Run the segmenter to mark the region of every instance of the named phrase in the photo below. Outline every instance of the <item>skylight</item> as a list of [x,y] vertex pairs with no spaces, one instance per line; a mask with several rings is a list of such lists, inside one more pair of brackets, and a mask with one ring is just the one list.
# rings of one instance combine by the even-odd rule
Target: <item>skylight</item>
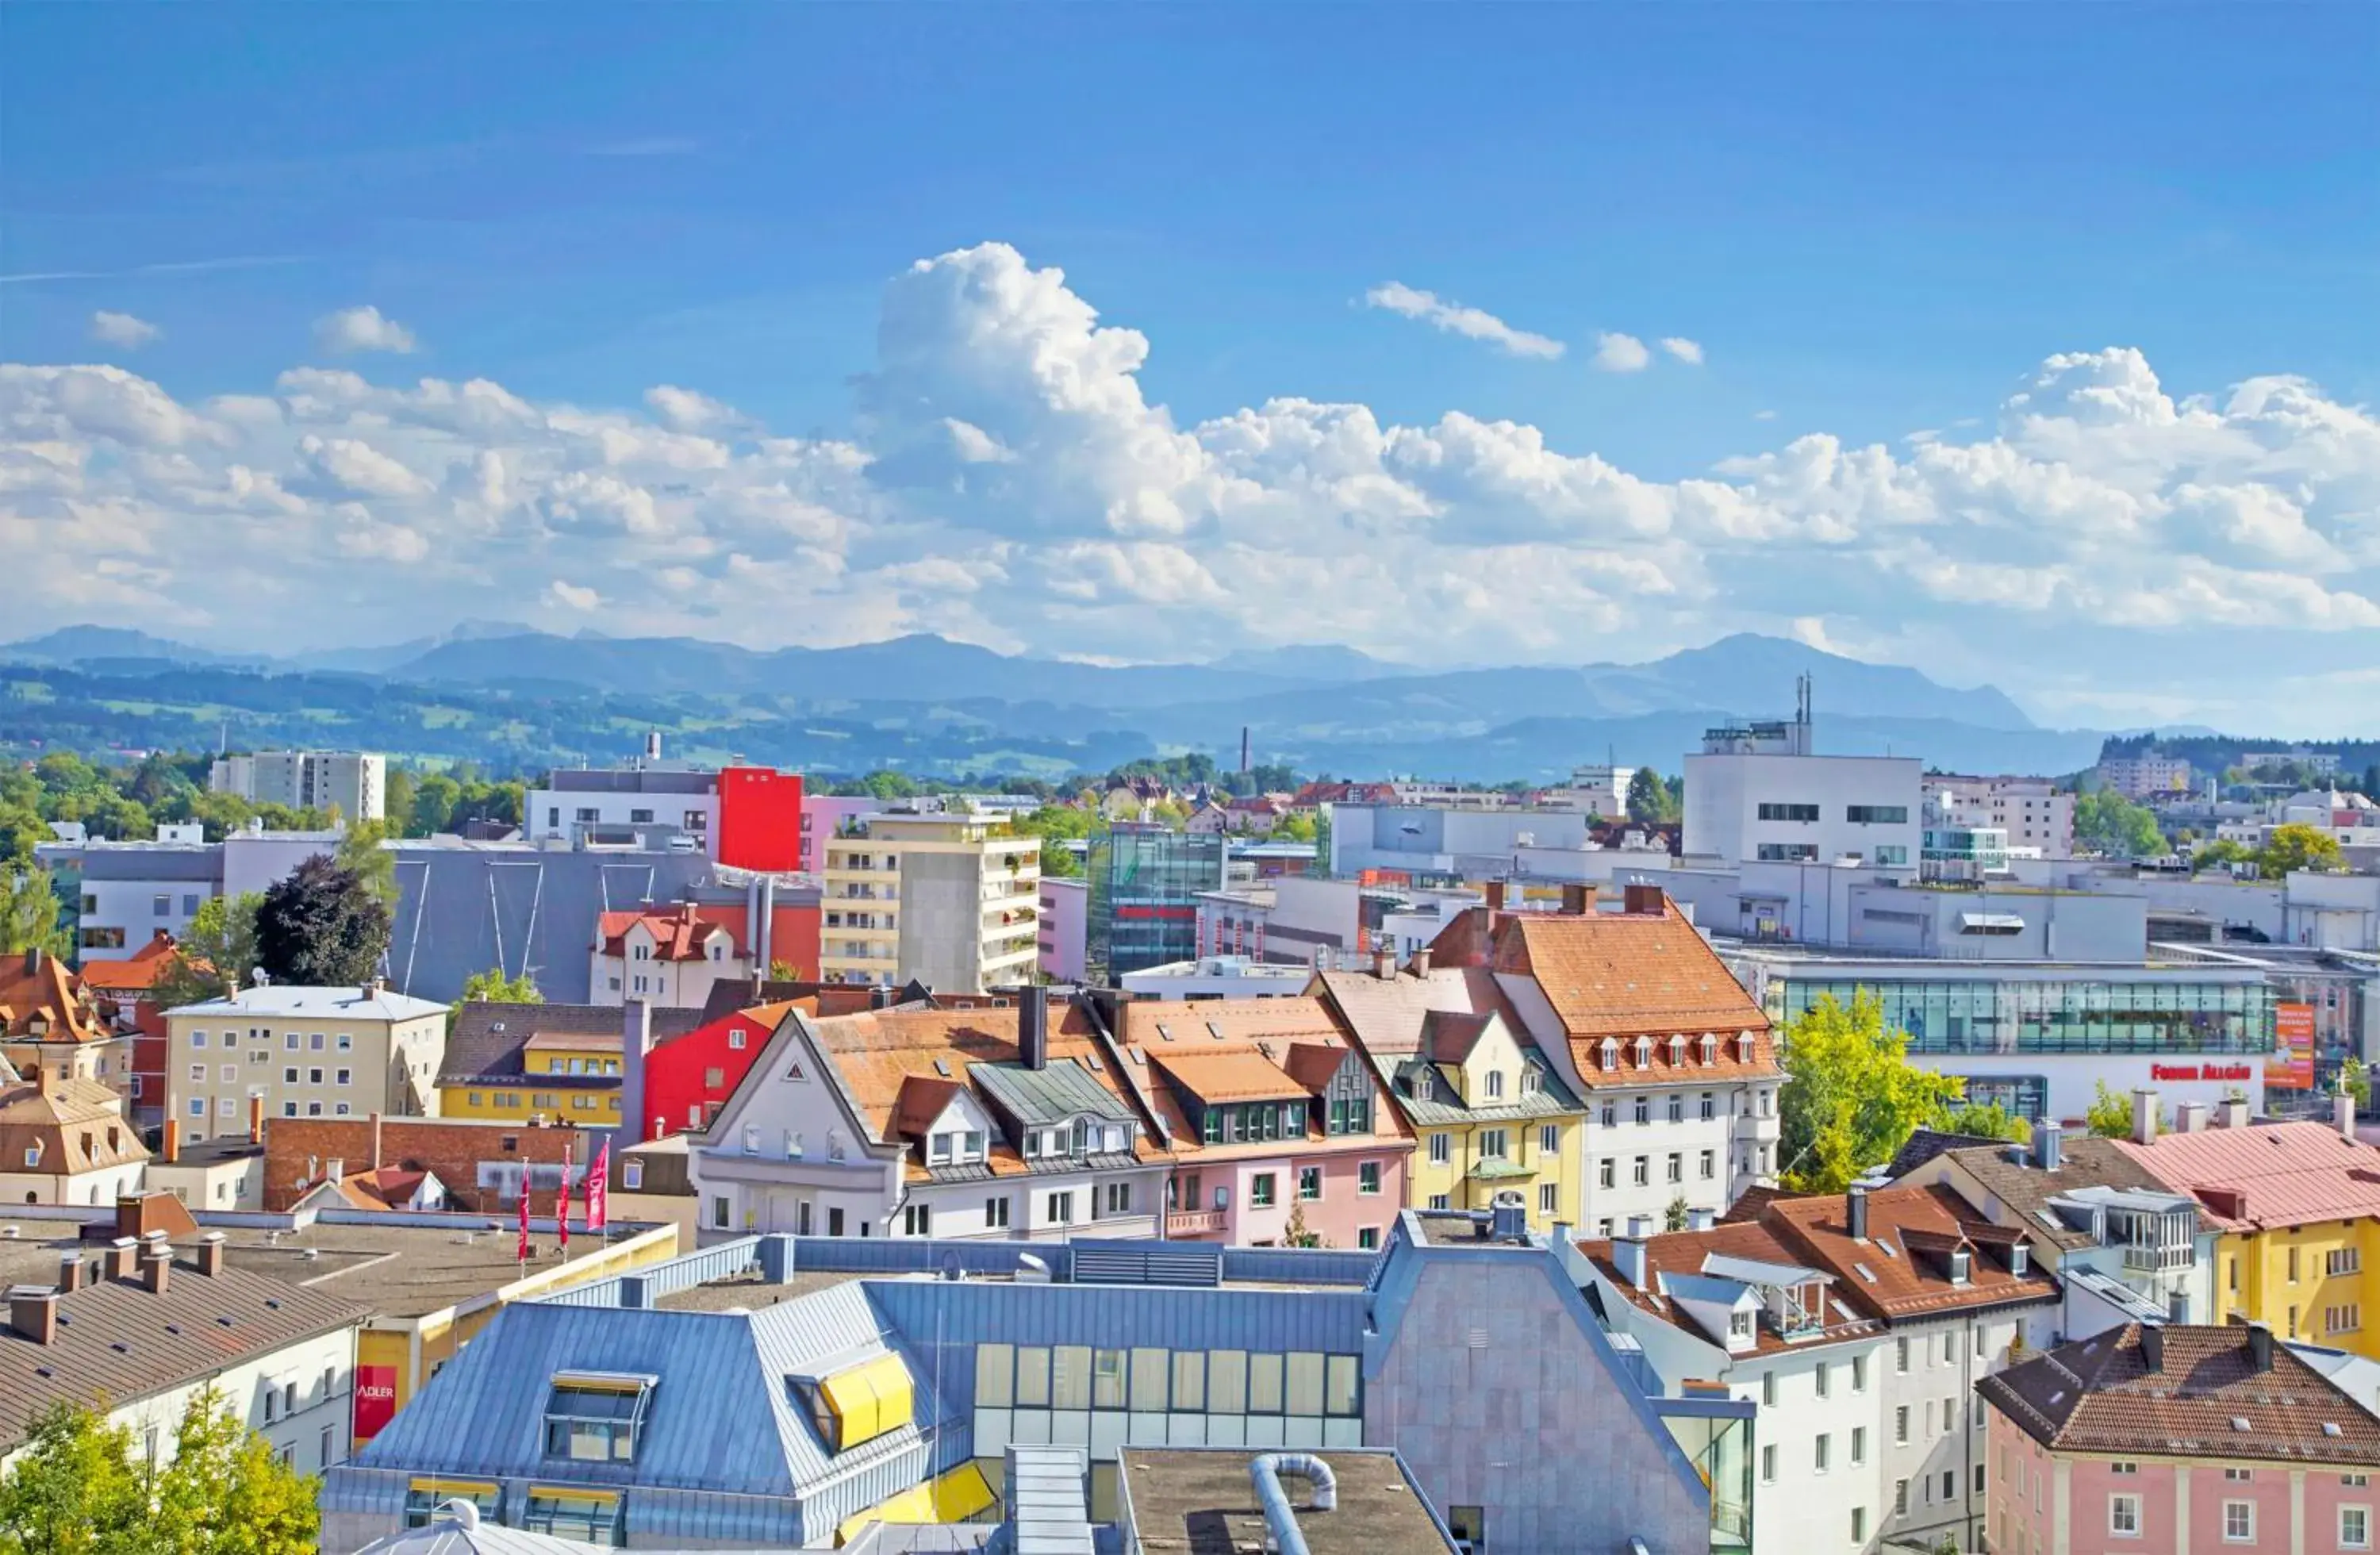
[[2231,1428],[2236,1432],[2245,1433],[2251,1430],[2250,1421],[2244,1416],[2231,1416],[2230,1421]]
[[1872,1270],[1863,1262],[1855,1262],[1854,1267],[1856,1271],[1864,1282],[1873,1284],[1877,1282],[1877,1277]]

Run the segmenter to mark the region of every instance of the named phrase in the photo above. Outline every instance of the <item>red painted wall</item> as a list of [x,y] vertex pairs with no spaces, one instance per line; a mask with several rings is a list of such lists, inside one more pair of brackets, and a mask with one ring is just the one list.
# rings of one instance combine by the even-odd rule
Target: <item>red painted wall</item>
[[718,862],[733,867],[770,872],[794,871],[799,868],[801,844],[802,776],[768,768],[727,767],[719,772],[720,823],[714,856]]
[[[755,1062],[774,1027],[741,1011],[659,1045],[646,1057],[645,1117],[632,1121],[641,1143],[685,1132],[689,1125],[689,1109],[712,1107],[723,1103]],[[718,1084],[709,1084],[709,1071],[719,1070]]]

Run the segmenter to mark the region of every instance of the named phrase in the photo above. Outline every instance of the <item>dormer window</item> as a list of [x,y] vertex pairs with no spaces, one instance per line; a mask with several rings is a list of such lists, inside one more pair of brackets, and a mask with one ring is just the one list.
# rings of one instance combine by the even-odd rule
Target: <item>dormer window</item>
[[1685,1039],[1682,1036],[1673,1035],[1669,1040],[1669,1063],[1673,1066],[1682,1066],[1684,1061]]
[[952,1160],[955,1135],[948,1132],[933,1134],[929,1139],[928,1155],[929,1164],[946,1164]]
[[1606,1038],[1601,1045],[1600,1057],[1601,1067],[1606,1070],[1616,1070],[1619,1066],[1619,1044],[1615,1039]]
[[1485,1094],[1489,1099],[1501,1099],[1504,1093],[1504,1075],[1502,1072],[1491,1070],[1485,1075]]
[[1964,1249],[1955,1249],[1949,1256],[1949,1277],[1953,1285],[1962,1285],[1970,1282],[1971,1275],[1972,1253]]
[[1748,1063],[1754,1061],[1755,1039],[1752,1032],[1746,1031],[1739,1034],[1736,1042],[1738,1063]]
[[1700,1039],[1700,1062],[1706,1066],[1717,1062],[1718,1039],[1714,1034],[1705,1033]]
[[1634,1061],[1636,1067],[1641,1069],[1649,1068],[1652,1061],[1653,1043],[1649,1037],[1640,1036],[1635,1041]]
[[1755,1315],[1747,1310],[1738,1310],[1730,1313],[1729,1322],[1729,1336],[1731,1341],[1742,1341],[1749,1342],[1755,1339]]
[[1522,1074],[1522,1091],[1524,1095],[1535,1095],[1542,1090],[1542,1074],[1533,1065],[1525,1066]]
[[2010,1271],[2012,1276],[2022,1277],[2028,1274],[2030,1262],[2030,1245],[2020,1242],[2012,1245],[2010,1252]]
[[657,1379],[649,1376],[567,1371],[555,1374],[545,1412],[545,1456],[585,1462],[635,1463],[641,1429]]

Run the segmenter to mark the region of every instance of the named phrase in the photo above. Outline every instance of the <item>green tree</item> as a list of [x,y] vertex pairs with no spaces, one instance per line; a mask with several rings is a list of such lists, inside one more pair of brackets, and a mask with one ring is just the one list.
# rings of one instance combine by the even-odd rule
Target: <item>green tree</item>
[[2090,1134],[2099,1137],[2114,1139],[2129,1139],[2133,1136],[2133,1111],[2131,1099],[2110,1089],[2105,1082],[2096,1083],[2094,1099],[2085,1112],[2085,1124]]
[[210,1387],[192,1398],[178,1427],[174,1462],[159,1478],[156,1494],[158,1528],[174,1555],[296,1555],[319,1549],[318,1480],[281,1464],[264,1437],[248,1428],[225,1407],[223,1396]]
[[58,1403],[30,1420],[23,1448],[0,1485],[0,1555],[79,1555],[155,1549],[147,1487],[133,1466],[129,1428],[112,1425],[89,1406]]
[[386,771],[383,799],[383,811],[391,836],[411,836],[412,809],[418,788],[418,779],[409,768],[393,765]]
[[2255,861],[2255,854],[2240,843],[2226,839],[2216,841],[2197,850],[2192,856],[2192,869],[2201,871]]
[[1686,1231],[1690,1222],[1690,1209],[1683,1194],[1674,1197],[1664,1210],[1664,1230],[1668,1232]]
[[1648,767],[1639,767],[1631,778],[1626,798],[1628,820],[1639,825],[1654,825],[1677,820],[1680,812],[1674,793],[1658,772]]
[[1284,817],[1273,829],[1272,836],[1279,840],[1291,842],[1314,843],[1318,840],[1319,829],[1317,817],[1305,813],[1293,813]]
[[2294,822],[2277,827],[2257,856],[2260,870],[2267,879],[2281,880],[2292,871],[2304,870],[2337,872],[2344,869],[2342,851],[2335,837],[2311,825]]
[[795,963],[780,957],[771,959],[767,974],[770,980],[781,982],[796,982],[804,980],[800,969]]
[[259,961],[275,982],[309,986],[359,984],[371,978],[388,947],[392,918],[390,908],[356,872],[319,854],[308,859],[265,893],[257,915],[256,944]]
[[2360,1114],[2368,1110],[2371,1098],[2370,1071],[2362,1061],[2350,1055],[2341,1065],[2338,1075],[2337,1090],[2353,1099],[2356,1111]]
[[1946,1112],[1934,1125],[1944,1131],[1978,1137],[2029,1143],[2032,1136],[2031,1125],[2021,1116],[2011,1112],[2002,1104],[1964,1101]]
[[2077,843],[2094,851],[2109,856],[2130,858],[2155,857],[2168,851],[2154,811],[2110,790],[2101,789],[2078,796],[2075,805],[2074,832]]
[[152,984],[152,998],[164,1010],[222,997],[250,976],[257,964],[257,917],[263,898],[260,893],[245,893],[237,897],[213,896],[203,902],[177,942],[176,952]]
[[519,977],[507,977],[500,966],[468,975],[463,985],[460,997],[449,1010],[447,1027],[451,1034],[464,1003],[471,1002],[537,1004],[544,1002],[541,991],[525,970]]
[[62,910],[49,872],[30,856],[0,859],[0,954],[11,954],[37,949],[64,958],[73,948],[72,935],[62,919]]
[[1915,1066],[1907,1061],[1908,1035],[1884,1027],[1879,1000],[1861,992],[1848,1010],[1830,996],[1822,998],[1788,1026],[1783,1043],[1787,1079],[1781,1093],[1780,1152],[1786,1185],[1800,1193],[1840,1193],[1860,1173],[1889,1160],[1914,1129],[1946,1114],[1959,1100],[1963,1081]]
[[1087,838],[1093,827],[1095,816],[1089,810],[1062,806],[1045,806],[1017,817],[1010,823],[1014,834],[1039,836],[1043,843],[1040,857],[1041,874],[1055,878],[1073,878],[1082,874],[1082,865],[1074,854],[1058,844],[1072,839]]
[[1322,1234],[1308,1228],[1302,1201],[1293,1202],[1292,1211],[1283,1232],[1283,1245],[1290,1247],[1317,1248],[1326,1245]]
[[416,785],[408,818],[409,833],[418,836],[430,836],[453,830],[455,814],[464,799],[463,786],[448,775],[432,772],[420,778]]
[[356,875],[381,903],[393,907],[399,896],[395,870],[395,854],[381,845],[390,834],[389,823],[382,821],[366,821],[350,829],[338,848],[337,860],[340,866]]

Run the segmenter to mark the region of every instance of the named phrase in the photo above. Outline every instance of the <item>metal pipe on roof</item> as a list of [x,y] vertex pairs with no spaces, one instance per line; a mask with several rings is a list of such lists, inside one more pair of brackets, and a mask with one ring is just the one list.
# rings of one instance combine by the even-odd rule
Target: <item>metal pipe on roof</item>
[[1310,1453],[1266,1453],[1252,1460],[1250,1476],[1278,1555],[1311,1555],[1280,1476],[1286,1475],[1306,1479],[1312,1487],[1310,1510],[1323,1512],[1336,1510],[1336,1476],[1327,1462]]

